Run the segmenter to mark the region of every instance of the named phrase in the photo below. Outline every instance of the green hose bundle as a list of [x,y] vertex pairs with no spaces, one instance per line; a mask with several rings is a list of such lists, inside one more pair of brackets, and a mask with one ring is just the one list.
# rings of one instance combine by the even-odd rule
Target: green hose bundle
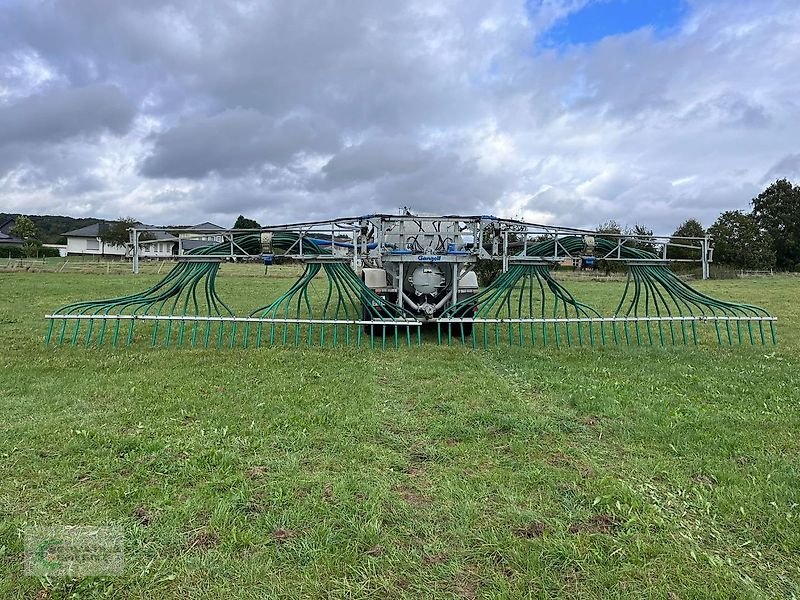
[[[299,346],[301,329],[305,330],[303,339],[324,345],[329,338],[332,345],[355,343],[360,345],[364,336],[374,347],[376,335],[380,337],[382,347],[386,347],[387,337],[398,347],[401,336],[410,346],[412,329],[419,344],[419,324],[412,315],[369,289],[348,266],[339,262],[309,262],[301,276],[289,290],[268,306],[255,310],[245,319],[238,318],[216,292],[216,278],[220,265],[230,250],[230,241],[194,249],[179,261],[161,281],[145,291],[117,298],[72,303],[58,309],[51,317],[45,342],[104,345],[108,332],[115,347],[122,338],[128,346],[137,339],[136,323],[146,323],[151,346],[188,343],[192,346],[234,346],[237,338],[237,323],[244,321],[243,344],[248,347],[252,323],[257,321],[255,346],[261,346],[265,324],[269,325],[269,343],[287,342],[290,329],[294,331],[291,339]],[[270,250],[284,253],[303,245],[302,254],[320,256],[320,261],[333,258],[330,250],[292,232],[278,232],[270,236]],[[244,234],[233,238],[233,243],[246,253],[256,255],[262,250],[261,235]],[[326,275],[327,293],[321,303],[313,299],[308,287],[321,271]],[[276,338],[276,327],[281,330]]]
[[[765,309],[756,306],[719,300],[697,291],[675,276],[666,266],[659,264],[629,264],[626,285],[615,315],[633,319],[633,332],[629,331],[629,321],[622,321],[625,343],[643,344],[644,336],[640,331],[640,324],[645,331],[647,344],[653,344],[655,338],[660,345],[682,343],[698,343],[698,323],[713,323],[718,344],[750,341],[750,344],[776,342],[774,320]],[[615,341],[619,340],[620,335],[614,322],[614,333]],[[769,335],[764,330],[768,323]],[[757,326],[757,334],[753,334]]]
[[[92,301],[75,302],[59,308],[50,319],[45,344],[51,343],[55,333],[55,342],[60,345],[67,340],[74,346],[80,341],[87,345],[94,343],[101,347],[110,331],[112,345],[116,346],[123,330],[126,344],[131,344],[135,339],[135,322],[146,322],[152,325],[149,337],[153,346],[158,345],[160,332],[164,334],[164,344],[168,346],[173,340],[180,346],[187,342],[194,346],[199,342],[207,346],[214,340],[217,346],[223,345],[225,318],[233,319],[234,314],[216,292],[216,278],[223,256],[230,246],[224,242],[199,248],[189,252],[183,261],[176,264],[162,280],[145,291],[121,297]],[[260,237],[250,234],[236,237],[235,241],[244,251],[258,253],[260,246]],[[74,321],[71,330],[68,335],[68,321]],[[229,340],[232,346],[234,337]]]
[[[270,345],[292,342],[298,347],[304,339],[307,344],[324,346],[329,342],[332,346],[354,344],[360,346],[363,338],[368,336],[370,346],[374,347],[376,335],[380,340],[381,346],[385,348],[388,337],[397,348],[402,340],[408,345],[412,345],[412,335],[420,343],[420,324],[411,313],[388,301],[366,286],[350,267],[342,262],[308,262],[300,277],[291,288],[270,304],[250,312],[250,317],[258,320],[255,330],[255,343],[258,348],[264,341]],[[308,294],[311,281],[321,272],[325,275],[325,289],[321,295]],[[250,338],[250,322],[247,322],[243,345],[248,346]],[[269,329],[269,336],[265,339],[265,329]]]
[[[471,333],[472,347],[481,338],[484,348],[492,341],[498,345],[507,338],[509,345],[548,344],[551,339],[558,348],[562,343],[583,345],[587,341],[593,346],[596,339],[595,323],[601,316],[595,309],[578,301],[560,284],[550,274],[551,264],[535,262],[530,264],[516,264],[500,275],[486,288],[474,295],[460,301],[446,310],[438,322],[438,342],[442,343],[442,325],[446,325],[448,343],[452,343],[453,331],[463,344]],[[600,341],[605,344],[603,324],[599,322]]]
[[485,289],[447,309],[439,320],[439,340],[442,344],[442,327],[446,328],[447,342],[452,343],[453,334],[465,344],[470,335],[473,348],[482,340],[483,347],[507,342],[511,345],[541,344],[594,345],[599,340],[603,344],[699,344],[700,325],[712,323],[718,343],[776,343],[775,320],[765,309],[756,306],[720,300],[697,291],[674,274],[654,253],[602,238],[595,239],[595,252],[599,257],[617,255],[628,260],[626,288],[612,317],[602,317],[597,310],[576,300],[551,274],[552,266],[562,258],[582,255],[585,242],[583,236],[567,236],[557,239],[546,239],[526,246],[520,254],[535,260],[526,264],[521,256]]

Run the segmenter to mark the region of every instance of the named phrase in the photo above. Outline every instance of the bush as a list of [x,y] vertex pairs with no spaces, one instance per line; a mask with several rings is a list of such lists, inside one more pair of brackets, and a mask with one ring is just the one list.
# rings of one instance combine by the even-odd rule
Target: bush
[[483,287],[488,286],[502,271],[502,261],[498,260],[481,260],[476,263],[473,270],[476,274],[480,286]]
[[738,278],[739,270],[729,265],[720,265],[711,263],[709,270],[709,275],[711,279],[734,279]]
[[[0,258],[28,258],[25,249],[20,245],[0,247]],[[37,249],[33,258],[59,257],[59,253],[58,249],[54,248],[41,247]]]

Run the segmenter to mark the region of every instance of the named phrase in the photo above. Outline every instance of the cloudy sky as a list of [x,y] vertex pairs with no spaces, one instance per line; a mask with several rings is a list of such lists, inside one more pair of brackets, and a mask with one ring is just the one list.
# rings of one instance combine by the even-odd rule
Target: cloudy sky
[[0,0],[0,211],[114,218],[128,215],[156,224],[213,221],[229,227],[240,212],[266,223],[394,211],[402,206],[429,213],[493,214],[572,226],[591,226],[611,218],[630,224],[641,222],[665,234],[689,216],[709,225],[723,209],[746,208],[751,198],[777,177],[800,178],[800,14],[796,0],[437,0],[390,2],[371,0],[179,1],[157,0]]

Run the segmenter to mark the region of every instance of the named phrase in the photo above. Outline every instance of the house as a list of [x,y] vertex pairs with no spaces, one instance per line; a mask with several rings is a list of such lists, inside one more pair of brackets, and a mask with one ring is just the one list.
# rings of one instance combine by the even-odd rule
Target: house
[[0,223],[0,247],[4,246],[19,245],[23,244],[24,240],[16,237],[11,234],[11,231],[15,224],[16,218],[11,218]]
[[198,233],[188,234],[185,236],[191,239],[204,240],[219,242],[223,241],[223,235],[214,233],[216,231],[223,231],[223,227],[210,222],[204,222],[199,224],[191,226],[190,229],[201,230],[206,230],[208,233]]
[[127,249],[123,246],[105,244],[100,237],[100,227],[108,224],[104,222],[99,222],[94,224],[70,231],[63,234],[67,241],[67,256],[78,255],[126,256]]
[[221,234],[215,234],[214,231],[222,231],[223,228],[211,222],[205,222],[191,226],[191,229],[206,230],[206,232],[200,233],[184,233],[178,232],[180,240],[180,253],[185,253],[196,248],[208,245],[211,243],[221,243],[224,239]]
[[[67,255],[88,255],[129,257],[131,253],[129,243],[123,246],[104,243],[100,236],[101,227],[112,224],[108,222],[101,222],[64,233],[67,240]],[[173,234],[180,228],[159,229],[155,228],[148,232],[147,239],[142,239],[139,244],[141,258],[170,258],[179,254],[179,237]],[[222,235],[206,234],[180,234],[183,251],[207,245],[222,240]],[[222,230],[222,227],[207,222],[190,227],[194,229]],[[138,223],[136,227],[151,228],[155,226]]]

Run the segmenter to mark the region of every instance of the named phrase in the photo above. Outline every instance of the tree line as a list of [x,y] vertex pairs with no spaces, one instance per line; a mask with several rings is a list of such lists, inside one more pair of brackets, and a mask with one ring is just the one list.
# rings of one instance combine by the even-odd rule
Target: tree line
[[[739,269],[754,270],[777,269],[787,271],[800,271],[800,186],[794,185],[786,179],[780,179],[770,185],[756,197],[751,200],[751,211],[732,210],[723,212],[706,231],[697,219],[691,218],[683,222],[672,234],[672,238],[685,237],[704,237],[707,233],[712,239],[714,263]],[[598,225],[598,232],[636,236],[635,245],[641,249],[655,251],[656,245],[650,238],[654,233],[645,226],[622,227],[615,220]],[[681,248],[673,248],[668,255],[672,258],[698,258],[697,251]]]
[[770,185],[751,201],[751,210],[747,212],[737,210],[723,212],[708,230],[714,241],[714,262],[742,269],[774,269],[789,271],[800,271],[800,187],[785,179],[780,179]]

